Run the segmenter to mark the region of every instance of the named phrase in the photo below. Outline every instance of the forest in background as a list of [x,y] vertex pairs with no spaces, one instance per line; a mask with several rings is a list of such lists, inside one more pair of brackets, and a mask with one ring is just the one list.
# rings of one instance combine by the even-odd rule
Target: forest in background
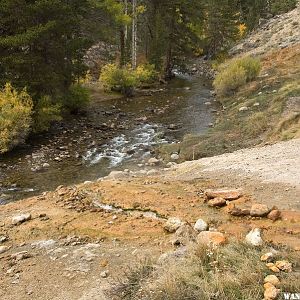
[[173,67],[184,65],[189,57],[200,56],[221,61],[226,57],[228,49],[238,40],[257,26],[262,18],[267,18],[294,8],[297,1],[291,0],[283,2],[279,0],[190,0],[161,1],[155,0],[99,0],[77,0],[73,1],[45,0],[32,1],[16,0],[2,0],[0,8],[0,130],[0,153],[6,152],[25,140],[29,134],[48,130],[51,122],[59,120],[66,112],[77,113],[86,105],[89,99],[89,91],[80,84],[85,81],[89,70],[84,63],[84,55],[91,46],[99,42],[115,46],[117,50],[106,66],[108,86],[114,86],[114,80],[121,80],[125,87],[125,94],[130,94],[130,87],[158,78],[171,79]]

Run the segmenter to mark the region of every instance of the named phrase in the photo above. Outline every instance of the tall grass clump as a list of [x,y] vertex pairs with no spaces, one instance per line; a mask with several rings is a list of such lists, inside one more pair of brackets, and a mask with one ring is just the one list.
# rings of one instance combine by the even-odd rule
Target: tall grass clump
[[219,72],[216,77],[213,84],[217,93],[219,97],[225,96],[229,96],[238,90],[238,88],[255,79],[258,75],[261,69],[261,65],[260,60],[255,58],[249,57],[242,57],[244,58],[235,59],[230,61],[223,64],[219,67]]
[[10,150],[14,147],[23,142],[24,142],[30,131],[32,123],[32,118],[33,102],[31,96],[27,93],[26,89],[19,92],[15,89],[14,89],[10,83],[7,83],[4,88],[0,92],[0,153],[6,152]]

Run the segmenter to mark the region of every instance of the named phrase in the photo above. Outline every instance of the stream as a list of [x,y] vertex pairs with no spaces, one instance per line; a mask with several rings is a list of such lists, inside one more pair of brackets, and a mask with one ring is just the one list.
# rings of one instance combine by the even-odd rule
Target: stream
[[210,92],[211,88],[210,83],[206,78],[185,76],[181,75],[152,94],[130,98],[120,98],[103,101],[95,94],[85,116],[73,116],[56,125],[49,132],[31,139],[23,146],[7,154],[0,156],[0,204],[6,203],[39,194],[44,191],[52,190],[61,185],[69,185],[96,179],[108,175],[111,171],[128,169],[133,170],[146,169],[145,164],[149,158],[154,157],[154,148],[162,144],[179,142],[187,134],[200,134],[206,132],[213,121],[214,106],[206,102],[213,101]]

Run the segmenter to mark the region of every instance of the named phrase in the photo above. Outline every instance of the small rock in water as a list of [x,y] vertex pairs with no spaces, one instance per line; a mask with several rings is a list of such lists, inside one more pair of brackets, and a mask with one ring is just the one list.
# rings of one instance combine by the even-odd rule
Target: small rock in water
[[12,224],[14,225],[18,225],[27,221],[31,219],[31,214],[29,213],[25,214],[19,215],[18,216],[14,216],[12,219]]
[[202,219],[198,219],[194,226],[194,229],[199,232],[206,231],[208,228],[208,224]]
[[0,254],[2,254],[7,251],[8,251],[9,247],[7,246],[0,246]]
[[180,219],[175,217],[172,217],[168,219],[164,226],[164,229],[169,232],[172,233],[174,233],[178,228],[184,224]]
[[263,241],[261,237],[261,230],[259,228],[255,228],[248,233],[246,237],[246,242],[254,246],[259,246],[263,244]]

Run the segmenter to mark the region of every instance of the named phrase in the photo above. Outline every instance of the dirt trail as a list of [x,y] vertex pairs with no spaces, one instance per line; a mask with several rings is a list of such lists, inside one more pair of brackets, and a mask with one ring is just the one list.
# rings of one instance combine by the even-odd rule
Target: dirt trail
[[282,208],[295,209],[300,210],[300,138],[292,140],[262,147],[241,150],[231,153],[213,157],[201,159],[197,161],[186,162],[182,164],[175,166],[171,172],[166,174],[165,177],[170,177],[179,180],[193,180],[199,178],[208,178],[213,179],[223,186],[232,186],[241,187],[260,198],[261,201],[269,205],[277,205]]

